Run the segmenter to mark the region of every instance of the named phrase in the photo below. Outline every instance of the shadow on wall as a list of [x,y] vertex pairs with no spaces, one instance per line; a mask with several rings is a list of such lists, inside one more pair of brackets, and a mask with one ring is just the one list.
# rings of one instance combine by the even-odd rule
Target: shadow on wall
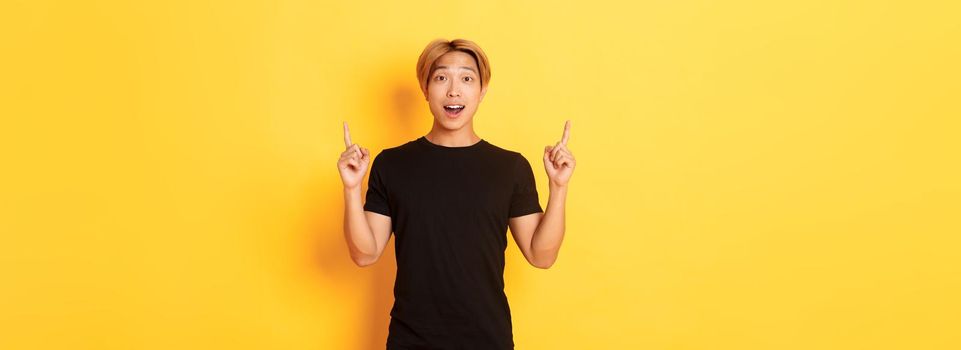
[[[361,269],[351,261],[343,232],[343,197],[339,174],[320,192],[328,195],[319,198],[325,202],[313,206],[319,208],[339,208],[335,212],[313,216],[315,222],[310,223],[309,235],[316,237],[313,247],[316,251],[322,288],[342,288],[352,293],[368,288],[360,299],[364,301],[364,309],[358,311],[360,323],[355,328],[360,337],[352,342],[360,349],[385,349],[390,318],[389,313],[393,304],[393,287],[396,274],[396,265],[393,233],[377,263]],[[371,150],[371,160],[383,149],[375,149],[373,145],[381,145],[385,148],[393,147],[414,139],[429,130],[417,130],[417,125],[422,125],[417,118],[427,118],[417,112],[422,108],[426,111],[426,104],[419,106],[423,100],[416,81],[413,62],[406,57],[390,59],[366,88],[367,95],[379,97],[371,100],[390,102],[379,104],[358,105],[351,109],[371,114],[355,116],[370,118],[379,130],[364,131],[368,135],[383,135],[379,140],[352,140]],[[331,171],[337,172],[333,165],[343,149],[329,150]],[[367,183],[370,168],[362,185],[362,198],[366,200]],[[331,205],[339,202],[339,206]]]

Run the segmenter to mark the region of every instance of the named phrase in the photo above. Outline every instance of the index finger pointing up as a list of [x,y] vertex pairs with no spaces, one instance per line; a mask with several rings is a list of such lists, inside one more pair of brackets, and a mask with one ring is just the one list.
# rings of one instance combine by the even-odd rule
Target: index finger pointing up
[[565,126],[563,134],[560,143],[566,145],[567,142],[570,136],[570,127],[571,123],[568,119],[565,124]]
[[347,126],[346,120],[343,124],[344,130],[344,137],[345,145],[349,148],[352,144],[349,131],[348,124]]

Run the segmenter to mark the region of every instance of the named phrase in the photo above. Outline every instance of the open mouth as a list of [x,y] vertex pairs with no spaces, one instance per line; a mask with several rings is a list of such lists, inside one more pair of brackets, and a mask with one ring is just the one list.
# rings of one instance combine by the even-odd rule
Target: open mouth
[[445,111],[448,116],[454,118],[458,116],[463,110],[465,106],[463,105],[447,105],[445,106],[444,107]]

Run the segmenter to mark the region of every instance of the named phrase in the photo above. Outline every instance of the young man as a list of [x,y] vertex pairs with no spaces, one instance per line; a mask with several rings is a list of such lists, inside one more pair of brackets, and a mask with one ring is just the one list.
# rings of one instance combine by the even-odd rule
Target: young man
[[487,57],[475,43],[460,39],[449,41],[438,39],[425,48],[417,63],[417,75],[434,120],[429,134],[395,147],[383,150],[373,159],[365,204],[361,203],[361,183],[370,162],[370,151],[351,142],[348,126],[344,123],[345,150],[338,161],[338,168],[344,185],[345,203],[344,231],[351,258],[359,267],[376,263],[393,231],[395,235],[397,270],[387,349],[514,349],[512,324],[503,279],[508,226],[525,259],[535,267],[547,269],[556,261],[564,234],[566,193],[576,160],[566,146],[570,133],[570,121],[566,122],[561,140],[554,145],[545,147],[543,158],[545,170],[550,180],[550,194],[546,210],[541,209],[532,168],[522,154],[500,148],[479,137],[474,131],[472,119],[487,90],[491,74]]

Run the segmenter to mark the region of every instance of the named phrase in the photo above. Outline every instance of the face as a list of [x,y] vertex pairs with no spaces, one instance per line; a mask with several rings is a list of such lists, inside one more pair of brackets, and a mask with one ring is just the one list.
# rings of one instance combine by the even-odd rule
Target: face
[[482,88],[477,63],[470,54],[459,51],[452,51],[443,55],[435,61],[433,70],[428,78],[427,89],[427,100],[436,124],[450,130],[456,130],[470,124],[475,113],[486,92],[486,88]]

